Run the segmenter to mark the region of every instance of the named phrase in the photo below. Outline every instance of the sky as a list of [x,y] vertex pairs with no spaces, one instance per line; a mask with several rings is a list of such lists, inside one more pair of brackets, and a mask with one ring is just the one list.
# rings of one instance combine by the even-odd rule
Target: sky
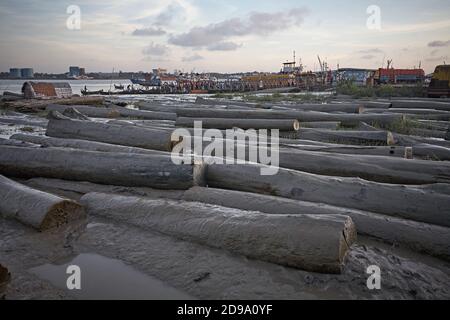
[[177,69],[186,72],[238,72],[259,71],[276,72],[280,70],[282,63],[292,59],[295,50],[297,63],[301,60],[306,70],[319,70],[318,55],[333,69],[340,67],[378,68],[391,59],[395,68],[412,68],[421,65],[427,73],[432,72],[437,64],[450,63],[450,1],[446,0],[360,0],[356,1],[340,0],[317,0],[313,1],[289,0],[131,0],[124,1],[114,0],[26,0],[10,1],[0,0],[0,71],[6,72],[11,67],[32,67],[37,72],[64,73],[72,65],[85,67],[87,72],[148,71],[157,67],[166,68],[170,71]]

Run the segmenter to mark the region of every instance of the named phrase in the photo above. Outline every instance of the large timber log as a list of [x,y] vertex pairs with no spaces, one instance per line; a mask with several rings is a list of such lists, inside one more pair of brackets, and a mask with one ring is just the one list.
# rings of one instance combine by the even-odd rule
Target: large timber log
[[342,154],[332,154],[324,152],[301,150],[291,150],[281,149],[279,152],[279,163],[280,167],[306,172],[330,176],[357,177],[371,181],[399,184],[420,184],[443,183],[450,183],[450,163],[446,162],[432,162],[424,160],[411,160],[381,156],[356,155]]
[[113,194],[118,194],[145,197],[155,199],[161,198],[170,199],[179,199],[183,196],[184,190],[168,190],[156,189],[145,187],[129,187],[99,184],[85,181],[75,181],[47,178],[33,178],[21,181],[21,183],[33,188],[46,192],[48,192],[76,200],[78,201],[84,194],[92,192],[97,192]]
[[53,104],[49,104],[46,109],[48,111],[54,111],[63,112],[69,108],[73,108],[77,109],[81,113],[90,117],[106,118],[129,117],[134,117],[144,119],[151,119],[172,120],[176,119],[176,113],[161,112],[145,111],[130,109],[118,106],[109,108],[101,107],[85,106],[81,105],[69,106]]
[[313,215],[336,214],[345,215],[351,217],[355,224],[358,233],[379,239],[392,244],[399,244],[417,251],[450,260],[450,228],[442,227],[388,216],[354,209],[343,208],[320,203],[316,203],[239,191],[199,187],[194,187],[184,192],[182,199],[188,201],[194,201],[251,211],[258,211],[270,214],[309,214]]
[[221,118],[197,118],[178,117],[176,122],[176,126],[181,127],[194,127],[194,121],[200,121],[203,128],[224,129],[238,128],[243,129],[277,129],[283,131],[297,131],[300,127],[298,120],[292,119],[273,120],[271,119],[243,119]]
[[376,124],[380,126],[386,126],[393,123],[397,123],[404,120],[404,114],[334,114],[321,112],[309,111],[269,110],[214,110],[198,108],[178,108],[176,112],[178,117],[203,118],[230,118],[243,119],[247,118],[254,119],[296,119],[301,122],[332,121],[338,121],[345,125],[357,125],[361,122],[366,122],[370,124]]
[[341,125],[341,123],[337,121],[325,121],[321,122],[301,122],[300,125],[303,128],[309,128],[326,129],[337,130]]
[[39,148],[40,146],[36,144],[23,141],[20,141],[12,139],[8,139],[0,138],[0,145],[13,146],[22,147]]
[[77,139],[95,141],[114,144],[136,147],[150,149],[165,151],[171,151],[173,145],[178,142],[171,142],[171,132],[165,130],[161,130],[146,128],[139,126],[127,126],[110,124],[91,121],[75,120],[64,117],[54,112],[50,115],[55,118],[50,119],[47,129],[46,135],[51,137],[73,139]]
[[331,144],[322,146],[316,145],[297,144],[295,145],[288,145],[290,146],[282,145],[282,146],[295,149],[304,150],[323,152],[343,154],[368,155],[383,156],[398,157],[405,158],[405,147],[399,146],[363,146],[347,145]]
[[85,212],[83,207],[74,201],[66,199],[25,186],[0,175],[0,214],[5,217],[14,218],[27,225],[41,231],[60,226],[71,221],[80,219],[85,217]]
[[450,204],[450,196],[433,192],[419,186],[409,186],[385,184],[367,181],[357,178],[341,178],[323,176],[280,168],[275,175],[268,175],[277,171],[262,165],[230,165],[210,164],[206,171],[206,181],[208,186],[227,189],[231,189],[273,195],[294,199],[315,202],[320,202],[338,206],[376,212],[432,224],[450,227],[450,215],[448,211]]
[[323,129],[301,128],[296,132],[284,132],[280,133],[280,137],[285,138],[310,140],[330,143],[351,144],[374,145],[394,145],[395,141],[391,132],[382,130],[376,131],[367,131],[345,130],[331,130]]
[[332,273],[340,273],[343,265],[346,253],[356,236],[356,232],[353,222],[349,217],[338,215],[313,216],[309,215],[270,215],[257,212],[251,212],[199,203],[169,200],[156,200],[96,193],[91,193],[81,197],[81,203],[86,206],[88,213],[118,220],[129,224],[159,232],[185,240],[190,241],[244,255],[250,258],[256,259],[315,272]]
[[217,99],[206,99],[201,97],[197,97],[195,103],[196,105],[211,106],[216,107],[220,106],[224,106],[231,107],[229,106],[239,107],[240,109],[261,108],[267,109],[271,107],[269,106],[264,104],[260,104],[242,101],[231,100]]
[[138,102],[134,104],[141,110],[157,112],[166,112],[175,113],[177,108],[177,106],[173,105],[165,105],[153,102],[141,101]]
[[450,161],[450,148],[434,145],[422,143],[418,144],[415,144],[413,148],[413,153],[414,157],[418,157],[431,160],[446,161]]
[[68,148],[88,150],[93,151],[138,154],[163,155],[170,156],[170,153],[162,151],[118,145],[111,144],[93,141],[74,139],[69,139],[55,138],[44,136],[38,136],[22,134],[16,134],[10,137],[13,141],[29,143],[39,145],[46,147],[51,147]]
[[432,101],[427,101],[401,100],[393,100],[392,103],[392,108],[404,108],[408,109],[412,108],[431,109],[450,111],[450,103],[446,102]]
[[305,111],[331,112],[335,112],[354,113],[356,114],[363,113],[364,108],[361,104],[347,103],[341,103],[337,104],[285,104],[281,106],[273,107],[271,108],[280,110],[287,109]]
[[46,128],[48,121],[44,119],[33,118],[21,117],[0,117],[0,123],[9,124],[20,125],[33,126]]
[[103,184],[110,184],[123,186],[150,187],[160,189],[186,189],[194,185],[198,178],[202,178],[202,166],[188,164],[176,165],[169,156],[135,154],[131,157],[125,153],[115,153],[113,157],[108,153],[73,149],[55,148],[33,148],[4,146],[0,146],[0,173],[12,176],[25,178],[42,177],[63,179],[79,181],[86,181]]

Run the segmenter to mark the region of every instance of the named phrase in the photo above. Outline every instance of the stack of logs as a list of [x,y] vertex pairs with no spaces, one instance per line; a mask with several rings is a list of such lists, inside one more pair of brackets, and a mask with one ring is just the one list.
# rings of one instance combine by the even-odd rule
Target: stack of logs
[[[315,272],[338,273],[342,271],[347,253],[356,238],[356,233],[445,259],[450,260],[450,148],[449,136],[450,103],[425,101],[397,101],[391,102],[353,101],[324,104],[301,104],[257,105],[251,103],[198,98],[195,104],[183,103],[169,105],[141,101],[128,108],[108,101],[101,106],[47,105],[48,121],[37,121],[46,128],[46,136],[16,134],[0,141],[0,173],[8,177],[0,176],[0,214],[13,218],[42,231],[85,217],[86,213],[101,216],[204,245],[223,249],[255,259]],[[170,152],[186,137],[171,135],[176,128],[184,128],[191,134],[196,121],[201,121],[203,129],[276,129],[280,130],[279,169],[275,175],[260,175],[265,165],[256,162],[241,164],[218,164],[189,161]],[[398,130],[409,125],[410,135]],[[223,139],[217,141],[223,145],[230,142]],[[240,143],[231,141],[236,148]]]

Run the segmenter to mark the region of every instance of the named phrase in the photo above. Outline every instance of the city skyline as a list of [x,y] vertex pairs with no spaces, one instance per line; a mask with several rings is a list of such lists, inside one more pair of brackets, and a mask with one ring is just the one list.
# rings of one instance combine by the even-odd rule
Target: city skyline
[[[153,1],[133,0],[125,2],[115,1],[101,1],[93,3],[84,0],[75,2],[26,0],[26,1],[0,4],[2,51],[0,71],[6,72],[13,67],[32,67],[35,72],[62,73],[67,72],[69,66],[80,65],[93,72],[130,71],[149,71],[153,68],[160,67],[170,70],[179,69],[184,71],[233,73],[237,72],[260,71],[277,72],[284,61],[292,60],[292,52],[296,50],[297,62],[300,57],[307,70],[318,70],[317,54],[334,70],[338,66],[377,69],[390,58],[396,68],[412,68],[420,63],[428,74],[450,57],[450,2],[441,0],[421,1],[360,1],[356,4],[349,1],[263,1]],[[368,29],[367,22],[371,15],[366,9],[374,5],[380,9],[380,29]],[[75,12],[67,9],[75,4],[81,11],[80,30],[68,28],[67,21]]]

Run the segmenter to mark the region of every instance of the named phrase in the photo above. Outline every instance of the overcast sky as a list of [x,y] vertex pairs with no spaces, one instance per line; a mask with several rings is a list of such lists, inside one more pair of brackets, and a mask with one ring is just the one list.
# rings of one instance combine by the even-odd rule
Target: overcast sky
[[[248,71],[279,71],[282,62],[292,59],[293,49],[309,70],[318,69],[317,55],[328,62],[329,66],[379,68],[386,59],[393,59],[394,67],[412,68],[421,62],[427,72],[432,72],[437,64],[450,63],[450,0],[398,0],[394,1],[376,0],[367,1],[325,0],[306,1],[296,0],[261,0],[257,1],[245,0],[126,0],[69,1],[31,0],[9,1],[1,0],[0,5],[0,71],[8,71],[10,67],[33,67],[36,72],[67,72],[69,65],[83,66],[89,71],[148,71],[156,67],[200,72],[205,71],[229,72]],[[81,10],[81,30],[71,30],[67,26],[67,8],[71,5],[77,5]],[[367,7],[377,5],[381,11],[380,29],[369,29],[366,24],[369,17]]]

